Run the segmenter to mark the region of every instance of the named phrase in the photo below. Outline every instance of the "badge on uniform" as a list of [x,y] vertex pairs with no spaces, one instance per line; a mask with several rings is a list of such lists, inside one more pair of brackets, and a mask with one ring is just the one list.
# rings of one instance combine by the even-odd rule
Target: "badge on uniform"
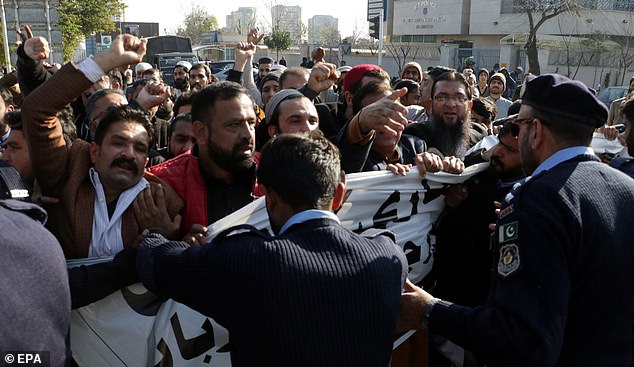
[[513,212],[514,211],[513,204],[510,205],[505,208],[506,209],[501,210],[498,216],[498,220],[500,220],[502,219]]
[[500,226],[499,235],[499,243],[503,243],[518,239],[518,223],[519,222],[515,221],[510,223],[504,224]]
[[517,245],[513,243],[504,245],[500,249],[500,255],[498,263],[498,273],[504,277],[506,277],[510,275],[518,270],[520,266],[520,260],[519,249]]

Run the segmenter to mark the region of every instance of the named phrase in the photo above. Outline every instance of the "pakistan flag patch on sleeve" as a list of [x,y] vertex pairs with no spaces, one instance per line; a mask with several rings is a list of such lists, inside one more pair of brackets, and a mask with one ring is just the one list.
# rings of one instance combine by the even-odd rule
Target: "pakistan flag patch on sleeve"
[[518,221],[513,222],[501,225],[499,231],[499,242],[500,244],[514,240],[518,240]]
[[507,277],[518,270],[520,266],[520,260],[519,249],[517,245],[513,243],[501,246],[500,251],[500,255],[497,268],[498,274],[502,275],[503,277]]

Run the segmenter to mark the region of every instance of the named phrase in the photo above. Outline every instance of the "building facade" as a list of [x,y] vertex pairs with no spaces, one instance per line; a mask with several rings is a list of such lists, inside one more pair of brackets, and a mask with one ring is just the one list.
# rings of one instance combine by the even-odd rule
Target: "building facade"
[[[474,56],[478,62],[476,67],[492,68],[495,63],[508,67],[528,66],[524,47],[529,29],[528,17],[519,0],[387,0],[386,40],[390,44],[407,44],[422,49],[440,49],[442,55],[437,62],[461,69],[465,57]],[[577,11],[565,12],[545,22],[538,31],[539,60],[542,72],[558,72],[582,80],[592,86],[619,84],[620,80],[634,72],[634,4],[633,0],[576,0]],[[539,13],[534,11],[535,22],[540,19]]]
[[303,27],[301,19],[301,6],[292,6],[276,5],[271,8],[272,27],[279,27],[280,31],[289,32],[291,39],[294,44],[300,44],[304,40]]
[[223,29],[223,31],[231,34],[247,35],[250,29],[256,27],[257,21],[256,7],[239,7],[237,11],[232,11],[231,14],[226,16],[226,28]]
[[338,44],[341,37],[338,30],[338,19],[328,15],[316,15],[308,19],[308,43],[313,44],[320,44],[325,45]]

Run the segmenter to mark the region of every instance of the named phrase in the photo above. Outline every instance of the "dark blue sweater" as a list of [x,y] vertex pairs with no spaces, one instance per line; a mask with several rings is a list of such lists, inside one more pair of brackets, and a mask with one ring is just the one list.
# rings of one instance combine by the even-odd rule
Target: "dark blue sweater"
[[493,247],[494,259],[493,277],[487,307],[469,308],[443,302],[436,304],[430,316],[430,328],[488,360],[487,366],[509,365],[516,366],[631,366],[633,362],[634,314],[634,180],[588,156],[578,156],[534,177],[513,193],[514,197],[498,221]]
[[389,362],[402,286],[407,273],[407,262],[390,233],[383,231],[370,237],[355,234],[330,219],[317,219],[295,225],[280,237],[272,237],[249,226],[247,233],[225,232],[216,237],[210,246],[190,247],[181,242],[168,242],[158,234],[152,234],[142,243],[137,260],[138,274],[148,289],[181,302],[213,318],[228,329],[230,334],[232,365],[237,366],[387,366]]

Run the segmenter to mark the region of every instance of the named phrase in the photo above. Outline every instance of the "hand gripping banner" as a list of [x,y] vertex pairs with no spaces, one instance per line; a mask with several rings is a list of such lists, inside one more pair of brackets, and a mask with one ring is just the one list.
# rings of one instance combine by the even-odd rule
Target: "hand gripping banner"
[[[159,297],[148,291],[140,283],[118,291],[99,301],[72,312],[71,341],[73,356],[80,366],[208,366],[221,367],[230,366],[228,331],[213,320],[177,302]],[[403,249],[409,263],[409,279],[416,283],[421,281],[431,270],[434,257],[435,237],[429,233],[434,222],[444,208],[444,193],[448,186],[462,182],[487,168],[488,162],[468,167],[460,176],[441,172],[428,175],[422,179],[415,168],[405,176],[396,176],[388,171],[351,174],[347,176],[347,198],[337,214],[345,228],[360,232],[369,228],[385,228],[394,232],[398,243]],[[264,199],[260,199],[209,226],[210,240],[216,234],[231,226],[248,223],[260,229],[270,229]]]

